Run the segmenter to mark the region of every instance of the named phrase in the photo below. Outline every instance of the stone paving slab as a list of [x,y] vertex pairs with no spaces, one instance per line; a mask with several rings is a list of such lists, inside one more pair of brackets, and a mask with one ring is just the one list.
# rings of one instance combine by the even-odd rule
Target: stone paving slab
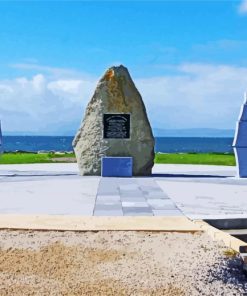
[[102,204],[96,203],[95,207],[95,211],[109,211],[122,210],[122,206],[121,203],[114,203],[108,204],[110,203],[104,204]]
[[122,202],[146,202],[145,196],[138,197],[120,196],[122,197],[118,196],[120,197]]
[[97,199],[98,203],[102,203],[115,202],[119,201],[120,203],[120,196],[118,195],[97,195]]
[[[117,210],[119,215],[130,216],[149,216],[158,215],[165,216],[167,210],[167,216],[176,215],[183,215],[170,198],[162,190],[157,184],[153,178],[133,178],[129,179],[123,178],[101,178],[96,199],[95,206],[94,215],[98,216],[106,214],[106,211]],[[109,198],[108,194],[106,199],[103,198],[106,191],[106,188],[114,188],[114,198]],[[157,210],[164,210],[161,212],[155,210]],[[118,195],[115,193],[118,192]]]
[[149,207],[123,207],[123,212],[124,216],[152,216],[154,215],[152,209]]
[[149,207],[148,203],[146,201],[142,202],[126,202],[122,201],[122,206],[125,207],[133,207],[131,208],[140,207]]
[[134,192],[138,191],[138,192],[140,191],[139,187],[137,183],[125,184],[121,184],[121,182],[117,181],[118,185],[119,183],[119,188],[120,192]]

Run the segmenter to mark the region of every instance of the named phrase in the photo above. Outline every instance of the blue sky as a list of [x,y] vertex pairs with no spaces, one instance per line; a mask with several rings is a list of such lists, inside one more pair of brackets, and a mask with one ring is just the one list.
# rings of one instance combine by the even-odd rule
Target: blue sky
[[42,134],[53,133],[74,132],[78,127],[86,105],[90,98],[99,78],[109,66],[121,64],[127,66],[143,97],[151,123],[154,128],[191,128],[202,127],[234,129],[243,95],[247,87],[247,1],[127,1],[123,2],[85,1],[12,1],[0,1],[0,115],[3,127],[7,131],[33,132]]

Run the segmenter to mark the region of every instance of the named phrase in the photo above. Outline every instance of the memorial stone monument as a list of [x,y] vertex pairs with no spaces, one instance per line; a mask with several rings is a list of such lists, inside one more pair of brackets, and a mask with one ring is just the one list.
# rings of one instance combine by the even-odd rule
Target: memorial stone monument
[[241,107],[240,113],[236,127],[235,136],[234,140],[233,145],[236,161],[238,172],[238,177],[247,178],[247,96],[245,92],[245,97],[243,105]]
[[150,175],[153,166],[154,154],[154,139],[143,101],[141,96],[134,84],[127,69],[123,66],[109,68],[100,80],[92,97],[86,109],[85,115],[80,127],[73,141],[73,145],[81,175],[101,175],[101,161],[102,157],[132,157],[133,163],[133,175],[137,176]]

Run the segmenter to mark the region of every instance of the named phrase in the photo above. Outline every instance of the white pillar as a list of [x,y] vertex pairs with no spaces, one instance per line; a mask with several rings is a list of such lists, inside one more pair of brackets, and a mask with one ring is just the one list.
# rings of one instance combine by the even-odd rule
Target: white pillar
[[236,161],[238,172],[238,177],[243,178],[247,178],[247,94],[245,91],[244,98],[244,102],[241,107],[239,116],[238,121],[236,125],[235,137],[234,138],[233,145]]

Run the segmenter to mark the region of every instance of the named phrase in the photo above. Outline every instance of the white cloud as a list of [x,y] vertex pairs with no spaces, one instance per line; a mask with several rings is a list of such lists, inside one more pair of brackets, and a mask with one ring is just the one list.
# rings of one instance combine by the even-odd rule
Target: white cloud
[[242,1],[239,7],[239,12],[245,14],[247,13],[247,0],[242,0]]
[[136,84],[142,94],[149,112],[149,116],[154,127],[165,128],[189,128],[193,127],[230,128],[234,129],[240,107],[243,100],[243,94],[247,87],[247,68],[219,65],[197,64],[183,64],[178,67],[178,73],[174,75],[142,79],[137,79]]
[[0,83],[0,92],[3,93],[9,93],[13,92],[13,89],[9,86],[3,84],[1,85]]
[[6,80],[0,81],[0,117],[2,121],[3,129],[9,131],[22,131],[46,133],[65,133],[70,130],[75,130],[78,126],[81,119],[83,110],[88,100],[92,94],[91,92],[95,86],[95,81],[91,80],[86,81],[80,80],[50,80],[42,74],[37,74],[30,79],[23,77],[11,80]]
[[[137,87],[142,95],[153,127],[160,128],[191,128],[196,127],[235,128],[235,124],[243,97],[243,93],[247,88],[247,68],[222,65],[198,64],[187,63],[176,66],[172,74],[147,78],[133,78]],[[78,127],[83,115],[86,105],[91,97],[96,85],[97,79],[72,77],[55,78],[41,73],[34,75],[31,79],[24,77],[8,80],[0,80],[0,119],[2,119],[3,130],[10,131],[24,131],[42,133],[57,133],[62,134],[68,131],[75,131]]]
[[59,81],[54,81],[49,83],[47,88],[55,92],[57,91],[58,93],[62,92],[66,92],[72,94],[78,94],[78,92],[83,83],[79,80],[57,80]]

